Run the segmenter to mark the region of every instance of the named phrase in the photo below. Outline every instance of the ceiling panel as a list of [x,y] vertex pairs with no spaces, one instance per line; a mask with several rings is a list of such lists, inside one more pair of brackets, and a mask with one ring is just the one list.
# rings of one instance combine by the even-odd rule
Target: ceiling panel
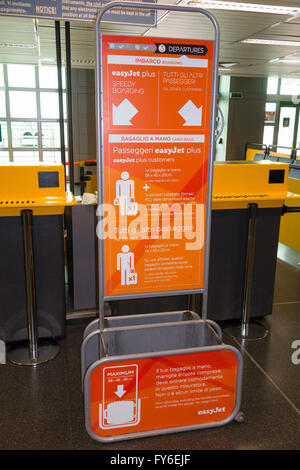
[[[265,29],[279,21],[288,19],[288,16],[260,14],[253,13],[239,12],[219,11],[215,10],[213,13],[219,24],[222,40],[234,42],[253,35]],[[212,37],[212,27],[209,20],[194,12],[190,14],[181,14],[171,12],[159,23],[157,28],[152,28],[151,33],[152,36],[167,35],[174,36],[175,31],[182,37],[195,37],[198,33],[198,37],[203,37],[204,34],[209,34],[210,38]]]
[[[300,34],[297,36],[288,35],[280,34],[275,34],[267,31],[262,33],[261,33],[258,35],[253,36],[257,38],[271,40],[269,39],[280,41],[289,41],[300,42]],[[293,46],[285,46],[283,47],[288,47],[289,49],[292,47],[295,51],[298,46],[299,49],[299,45],[291,45]]]
[[[252,38],[261,38],[300,41],[300,16],[293,19],[287,16],[228,11],[211,10],[220,25],[221,36],[220,61],[239,63],[232,67],[232,71],[227,73],[249,75],[267,75],[271,73],[294,76],[300,71],[296,65],[270,62],[270,60],[300,51],[300,47],[280,47],[272,45],[257,45],[241,43],[241,39]],[[0,62],[13,62],[36,63],[44,61],[55,61],[56,54],[55,41],[55,22],[51,20],[39,20],[4,17],[0,17]],[[197,39],[213,39],[214,35],[212,27],[208,19],[192,12],[187,14],[172,12],[165,16],[165,12],[158,12],[159,22],[157,28],[138,27],[127,25],[121,25],[103,24],[103,32],[115,34],[141,35]],[[76,62],[76,66],[94,67],[93,62],[95,57],[94,32],[93,24],[89,23],[72,22],[71,27],[71,40],[72,60]],[[284,1],[280,0],[244,0],[245,3],[261,3],[273,5],[300,6],[299,0]],[[29,49],[18,47],[1,47],[1,43],[23,44],[34,44],[35,48]],[[64,23],[61,23],[62,55],[65,58],[65,46]],[[171,3],[176,4],[179,0],[159,0],[161,4]]]
[[273,27],[273,28],[267,30],[268,34],[292,36],[299,36],[300,32],[300,24],[298,23],[285,22]]
[[[230,56],[235,59],[242,58],[252,60],[258,59],[268,61],[278,57],[281,52],[277,46],[271,45],[244,44],[237,44],[233,46],[224,46],[221,48],[220,55],[225,55]],[[284,47],[287,54],[290,50],[296,48],[290,48]]]
[[296,18],[290,20],[289,23],[290,24],[296,24],[300,25],[300,16],[299,16],[295,17]]

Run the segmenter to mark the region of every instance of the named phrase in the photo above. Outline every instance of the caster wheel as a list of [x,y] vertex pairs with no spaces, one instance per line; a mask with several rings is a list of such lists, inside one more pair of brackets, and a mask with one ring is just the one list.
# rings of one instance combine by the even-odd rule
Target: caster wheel
[[241,424],[245,422],[245,417],[244,413],[240,412],[239,412],[235,418],[235,421],[239,424]]

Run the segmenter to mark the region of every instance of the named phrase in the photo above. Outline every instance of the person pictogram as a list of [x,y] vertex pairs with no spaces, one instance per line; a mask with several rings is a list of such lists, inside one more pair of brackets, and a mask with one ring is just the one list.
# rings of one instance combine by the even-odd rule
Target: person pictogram
[[137,275],[134,269],[134,253],[130,252],[128,245],[123,245],[121,249],[122,252],[117,254],[117,270],[121,272],[121,285],[124,286],[124,285],[137,284]]
[[120,209],[120,215],[135,215],[137,211],[135,200],[135,187],[133,179],[129,179],[130,174],[126,171],[121,173],[121,179],[116,181],[116,197],[114,201],[114,205],[119,205]]

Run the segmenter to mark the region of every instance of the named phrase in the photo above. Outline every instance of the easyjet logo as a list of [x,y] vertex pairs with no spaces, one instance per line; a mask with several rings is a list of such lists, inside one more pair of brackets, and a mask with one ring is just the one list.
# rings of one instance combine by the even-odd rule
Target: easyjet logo
[[196,413],[199,415],[211,415],[217,413],[222,413],[226,411],[226,407],[222,407],[222,408],[217,407],[213,409],[200,410]]

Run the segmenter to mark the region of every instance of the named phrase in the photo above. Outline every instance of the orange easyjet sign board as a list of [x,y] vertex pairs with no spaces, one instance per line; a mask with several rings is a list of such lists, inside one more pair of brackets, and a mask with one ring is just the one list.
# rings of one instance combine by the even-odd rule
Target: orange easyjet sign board
[[[116,295],[198,289],[203,288],[204,243],[210,120],[213,49],[213,41],[193,41],[142,37],[110,36],[103,35],[102,40],[102,82],[103,120],[102,125],[104,176],[104,202],[112,208],[106,212],[107,220],[115,220],[116,230],[105,238],[105,296]],[[106,224],[104,231],[108,232]]]
[[92,371],[89,378],[89,429],[93,435],[105,438],[111,436],[185,426],[197,426],[209,423],[217,425],[228,419],[232,418],[237,406],[236,400],[237,392],[238,360],[233,350],[221,348],[203,352],[199,352],[143,358],[134,358],[126,360],[116,361],[112,360],[100,362]]

